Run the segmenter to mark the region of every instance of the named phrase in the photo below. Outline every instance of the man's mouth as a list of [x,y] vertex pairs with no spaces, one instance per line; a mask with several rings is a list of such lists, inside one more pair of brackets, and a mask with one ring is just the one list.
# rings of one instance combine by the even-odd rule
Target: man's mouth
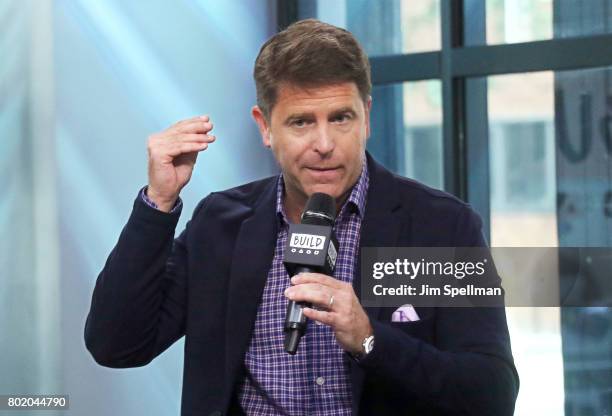
[[326,183],[333,182],[339,179],[339,173],[341,170],[339,166],[333,167],[320,167],[307,167],[306,169],[311,177],[317,182]]
[[306,168],[312,170],[317,171],[321,171],[323,172],[328,171],[333,171],[338,169],[341,167],[308,167]]

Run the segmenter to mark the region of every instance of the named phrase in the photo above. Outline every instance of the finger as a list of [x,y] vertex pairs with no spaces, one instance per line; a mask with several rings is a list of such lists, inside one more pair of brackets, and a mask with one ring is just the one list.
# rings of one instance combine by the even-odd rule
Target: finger
[[341,289],[344,283],[330,276],[318,273],[300,273],[297,275],[292,277],[291,282],[295,285],[306,283],[316,283],[336,289]]
[[303,309],[303,314],[308,318],[319,322],[323,324],[328,325],[333,328],[336,324],[335,314],[331,312],[324,311],[318,310],[311,308],[307,307]]
[[169,136],[158,139],[158,143],[161,145],[172,145],[175,143],[187,142],[202,143],[204,142],[209,143],[214,142],[216,138],[214,135],[200,134],[178,134],[176,135]]
[[209,121],[210,119],[211,118],[207,115],[200,115],[181,120],[172,125],[171,127],[182,125],[188,123],[195,121]]
[[204,150],[208,148],[208,143],[200,143],[186,142],[188,143],[182,142],[184,143],[177,143],[167,149],[167,155],[171,157],[175,157],[183,154],[195,152],[199,152]]
[[156,140],[153,144],[152,148],[165,149],[174,146],[178,143],[211,143],[215,141],[216,137],[212,135],[204,134],[179,134],[175,136],[162,137]]
[[[319,284],[299,284],[301,285],[290,287],[285,290],[285,294],[288,299],[300,302],[301,301],[311,303],[326,308],[330,306],[331,299],[334,293],[330,288]],[[334,297],[334,303],[337,301]]]
[[208,121],[199,120],[195,120],[179,125],[173,126],[166,130],[167,133],[207,133],[212,130],[213,126],[212,122]]

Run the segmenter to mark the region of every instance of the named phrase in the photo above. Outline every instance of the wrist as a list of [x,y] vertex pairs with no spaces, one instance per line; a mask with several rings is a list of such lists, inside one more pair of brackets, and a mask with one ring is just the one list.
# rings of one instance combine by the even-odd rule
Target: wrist
[[368,319],[367,326],[356,339],[355,344],[349,352],[350,355],[356,357],[362,357],[368,354],[371,350],[373,346],[374,331]]
[[371,353],[374,348],[374,344],[375,338],[373,333],[363,339],[361,343],[360,348],[358,352],[350,352],[349,354],[351,358],[358,362],[365,358],[369,354]]
[[174,207],[178,198],[178,196],[169,199],[161,197],[150,185],[145,188],[144,192],[147,198],[154,203],[157,209],[164,212],[169,213]]

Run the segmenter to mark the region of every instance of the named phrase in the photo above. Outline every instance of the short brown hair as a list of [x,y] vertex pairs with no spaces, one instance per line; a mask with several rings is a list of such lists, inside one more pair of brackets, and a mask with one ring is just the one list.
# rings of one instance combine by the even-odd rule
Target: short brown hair
[[362,99],[366,102],[371,92],[370,66],[367,56],[354,36],[346,30],[314,19],[305,19],[292,24],[266,41],[262,46],[255,62],[254,72],[257,94],[257,103],[264,115],[268,119],[277,98],[277,89],[280,83],[287,82],[304,87],[313,87],[341,82],[354,82]]

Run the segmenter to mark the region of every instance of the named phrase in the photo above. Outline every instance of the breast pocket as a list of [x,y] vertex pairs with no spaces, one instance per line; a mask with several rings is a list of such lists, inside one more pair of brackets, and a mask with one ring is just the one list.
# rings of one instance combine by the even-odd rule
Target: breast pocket
[[435,330],[433,319],[430,318],[417,321],[403,322],[388,322],[388,325],[401,331],[413,337],[429,343],[433,344],[434,340],[434,328]]

